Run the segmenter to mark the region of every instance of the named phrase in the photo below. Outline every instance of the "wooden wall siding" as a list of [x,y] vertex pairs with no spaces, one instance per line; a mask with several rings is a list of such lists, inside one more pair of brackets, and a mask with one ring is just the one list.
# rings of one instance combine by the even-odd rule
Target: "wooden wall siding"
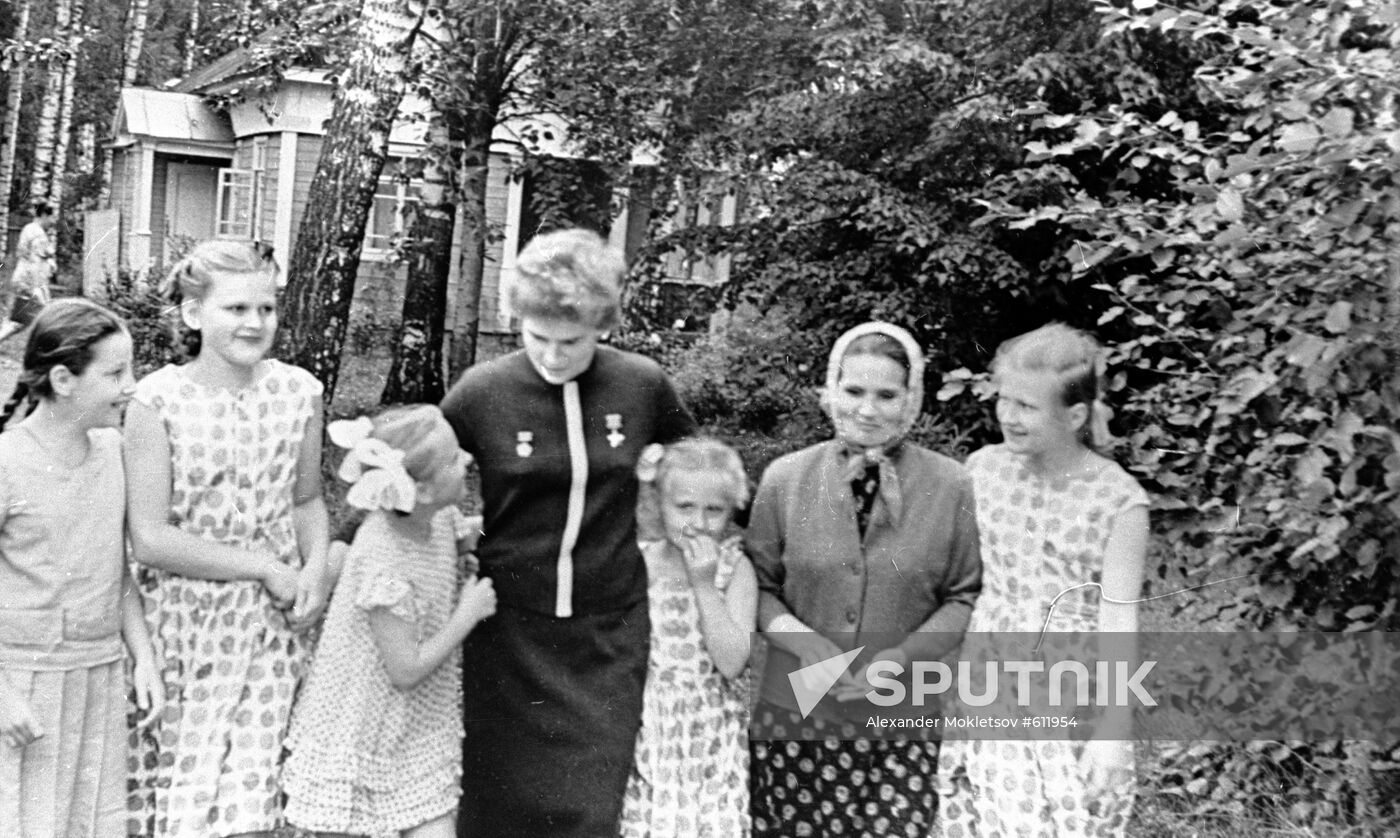
[[313,135],[302,134],[298,136],[292,216],[293,220],[290,241],[291,248],[295,248],[301,220],[304,215],[312,181],[319,158],[322,145],[322,137]]
[[[280,146],[281,138],[279,134],[268,135],[264,156],[264,172],[260,230],[262,239],[270,243],[275,239],[277,227],[277,188],[280,165]],[[275,256],[281,262],[285,264],[289,254],[279,254]]]
[[254,157],[253,148],[255,138],[249,137],[238,138],[235,144],[234,156],[231,165],[233,168],[244,169],[251,169]]
[[136,164],[135,153],[132,146],[119,149],[113,157],[112,188],[113,207],[119,211],[121,219],[120,229],[122,238],[121,245],[118,249],[120,267],[128,267],[128,252],[126,244],[126,237],[135,224],[132,217],[134,210],[134,168]]
[[150,251],[151,264],[159,271],[163,265],[167,230],[167,213],[166,198],[169,157],[158,152],[154,158],[154,170],[152,176],[151,212],[150,227],[151,232]]

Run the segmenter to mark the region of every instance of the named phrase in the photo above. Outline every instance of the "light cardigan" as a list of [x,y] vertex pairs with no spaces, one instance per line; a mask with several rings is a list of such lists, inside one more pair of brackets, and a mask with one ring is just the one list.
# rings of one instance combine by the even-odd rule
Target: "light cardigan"
[[[927,659],[947,648],[947,635],[918,635],[932,624],[952,633],[964,631],[981,587],[981,566],[972,484],[967,472],[955,460],[907,442],[893,456],[905,500],[901,519],[892,525],[871,524],[862,543],[857,527],[854,495],[843,473],[845,459],[841,443],[833,440],[784,456],[766,469],[753,504],[745,542],[760,586],[758,627],[766,628],[776,616],[787,613],[832,639],[845,650],[868,644],[866,655],[896,644],[914,660]],[[772,675],[795,669],[795,657],[775,647],[770,651],[764,696],[790,708],[790,690],[782,698],[771,686],[786,686],[787,678]]]

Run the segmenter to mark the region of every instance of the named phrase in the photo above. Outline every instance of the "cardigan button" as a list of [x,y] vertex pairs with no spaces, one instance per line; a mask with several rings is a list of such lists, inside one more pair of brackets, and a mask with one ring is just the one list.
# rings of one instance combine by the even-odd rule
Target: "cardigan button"
[[853,607],[846,609],[845,617],[848,623],[854,624],[857,622],[858,614],[857,610]]

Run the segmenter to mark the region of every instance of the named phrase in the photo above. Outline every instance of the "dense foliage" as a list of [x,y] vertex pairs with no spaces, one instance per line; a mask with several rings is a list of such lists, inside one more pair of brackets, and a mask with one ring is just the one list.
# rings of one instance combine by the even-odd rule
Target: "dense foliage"
[[[1169,594],[1182,624],[1219,629],[1396,630],[1400,597],[1400,378],[1400,124],[1398,120],[1400,4],[1317,0],[1267,4],[1202,0],[1175,7],[1151,1],[827,3],[813,33],[812,58],[821,71],[802,88],[759,99],[691,149],[720,173],[714,189],[742,187],[749,208],[739,224],[680,230],[655,246],[732,255],[728,302],[761,313],[738,327],[719,328],[671,356],[688,396],[721,429],[774,429],[790,440],[824,434],[810,396],[835,333],[865,318],[884,317],[912,327],[929,347],[931,405],[947,448],[964,450],[995,439],[983,370],[999,341],[1052,319],[1087,328],[1108,343],[1115,454],[1153,493],[1155,575],[1148,594]],[[1146,773],[1152,793],[1180,799],[1182,811],[1215,816],[1271,810],[1294,824],[1371,822],[1387,795],[1375,791],[1394,744],[1330,742],[1170,748]],[[635,323],[664,334],[655,282],[634,297]],[[1229,584],[1198,592],[1187,588],[1222,578]]]

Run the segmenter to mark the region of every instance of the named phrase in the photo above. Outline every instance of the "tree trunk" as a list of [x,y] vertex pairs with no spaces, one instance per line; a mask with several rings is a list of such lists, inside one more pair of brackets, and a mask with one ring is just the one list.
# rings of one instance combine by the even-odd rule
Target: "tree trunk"
[[454,327],[450,374],[453,379],[476,361],[480,323],[480,300],[482,292],[487,237],[489,230],[486,206],[489,160],[490,127],[483,132],[478,125],[466,142],[459,171],[463,198],[462,258],[457,293],[457,315]]
[[[147,27],[149,0],[131,0],[128,11],[124,37],[124,47],[121,76],[123,89],[135,85]],[[114,151],[110,146],[104,150],[101,167],[101,185],[97,204],[100,208],[109,206],[111,199],[111,182]]]
[[[8,90],[0,150],[0,259],[7,255],[8,242],[9,208],[13,182],[15,156],[19,122],[27,64],[22,55],[16,55],[10,67]],[[31,5],[31,0],[20,0],[16,13],[15,41],[21,43],[27,40]]]
[[390,131],[407,84],[407,72],[413,44],[423,20],[423,9],[406,0],[363,0],[360,39],[334,97],[332,111],[289,268],[279,349],[282,357],[309,370],[324,383],[326,404],[332,401],[339,370],[340,354],[347,328],[366,222],[387,153]]
[[[64,90],[64,73],[67,62],[50,61],[36,134],[33,171],[30,194],[32,199],[48,199],[53,181],[59,113]],[[72,27],[72,0],[58,0],[55,20],[54,37],[56,41],[67,41]]]
[[198,50],[198,31],[200,24],[200,9],[199,0],[192,0],[189,18],[189,28],[185,43],[183,69],[184,74],[188,75],[193,71]]
[[461,152],[458,174],[463,221],[461,257],[449,375],[452,380],[477,361],[481,299],[490,223],[486,209],[491,140],[518,56],[511,47],[518,36],[515,20],[498,3],[491,7],[481,7],[463,18],[452,58],[458,66],[451,74],[466,73],[447,87],[459,100],[443,102],[442,110],[448,113],[449,142]]
[[72,0],[70,28],[67,41],[68,55],[64,65],[62,90],[58,115],[49,196],[50,201],[56,208],[61,205],[67,171],[67,160],[72,134],[72,117],[80,50],[83,44],[82,23],[85,10],[85,0]]
[[381,398],[383,404],[439,402],[445,393],[442,362],[448,285],[456,209],[452,186],[447,175],[456,156],[445,143],[445,130],[439,147],[447,151],[448,167],[430,157],[423,173],[422,200],[411,227],[408,268],[400,327],[393,348],[393,360]]

